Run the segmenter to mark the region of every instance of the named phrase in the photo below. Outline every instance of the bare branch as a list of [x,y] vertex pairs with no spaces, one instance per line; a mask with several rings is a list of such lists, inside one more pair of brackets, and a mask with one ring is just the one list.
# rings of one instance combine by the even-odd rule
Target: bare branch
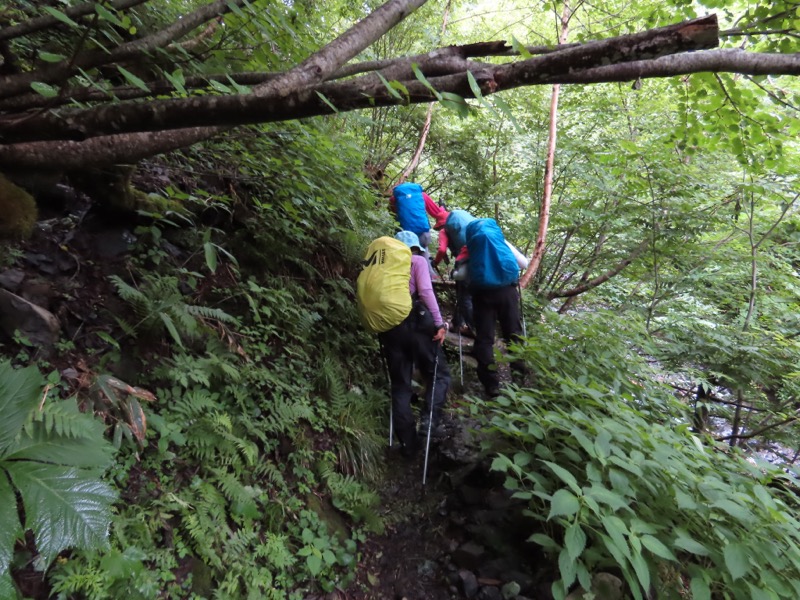
[[552,291],[547,294],[547,299],[551,300],[555,298],[567,298],[584,293],[599,286],[618,274],[642,253],[649,243],[650,239],[644,239],[631,253],[631,254],[611,269],[599,276],[567,291]]

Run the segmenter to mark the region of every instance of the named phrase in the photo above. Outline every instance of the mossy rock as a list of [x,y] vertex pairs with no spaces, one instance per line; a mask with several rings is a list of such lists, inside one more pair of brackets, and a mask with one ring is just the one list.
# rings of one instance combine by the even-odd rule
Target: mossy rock
[[23,189],[12,183],[0,173],[0,239],[9,239],[13,240],[26,239],[30,237],[38,217],[38,211],[36,203],[33,197]]

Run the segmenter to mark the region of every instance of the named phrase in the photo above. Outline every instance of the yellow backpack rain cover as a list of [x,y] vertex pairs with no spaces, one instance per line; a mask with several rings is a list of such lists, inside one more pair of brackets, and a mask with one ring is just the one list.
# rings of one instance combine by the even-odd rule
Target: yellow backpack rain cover
[[411,271],[411,252],[408,246],[402,242],[391,237],[385,236],[373,241],[369,246],[365,255],[364,266],[357,279],[357,297],[359,313],[365,326],[374,333],[384,332],[400,324],[411,312],[412,302],[409,290],[409,283]]

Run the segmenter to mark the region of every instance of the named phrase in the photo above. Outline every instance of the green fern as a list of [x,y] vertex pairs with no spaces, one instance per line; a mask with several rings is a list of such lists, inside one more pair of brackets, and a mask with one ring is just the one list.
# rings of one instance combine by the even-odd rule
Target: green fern
[[207,323],[237,323],[236,318],[219,309],[185,303],[184,296],[179,289],[177,277],[148,274],[143,277],[141,289],[132,286],[113,274],[110,279],[121,298],[131,306],[139,321],[132,325],[118,318],[118,322],[127,333],[134,333],[140,329],[152,333],[161,333],[164,329],[179,347],[184,347],[183,338],[196,338]]
[[377,392],[366,393],[355,387],[348,389],[344,380],[345,369],[338,360],[328,356],[321,361],[315,382],[315,388],[327,401],[326,412],[337,441],[338,464],[341,471],[348,474],[376,478],[381,468],[384,443],[381,428],[383,427],[382,412],[385,411],[386,400]]
[[332,470],[322,473],[331,495],[331,501],[336,508],[349,515],[358,523],[362,523],[371,531],[382,533],[384,528],[383,523],[376,511],[376,507],[380,504],[380,497],[350,476],[340,474]]
[[29,421],[25,425],[25,431],[29,436],[38,431],[48,434],[53,434],[70,438],[95,438],[104,436],[105,428],[102,423],[94,419],[87,419],[86,414],[81,412],[76,401],[50,401],[43,404],[41,409],[31,413]]

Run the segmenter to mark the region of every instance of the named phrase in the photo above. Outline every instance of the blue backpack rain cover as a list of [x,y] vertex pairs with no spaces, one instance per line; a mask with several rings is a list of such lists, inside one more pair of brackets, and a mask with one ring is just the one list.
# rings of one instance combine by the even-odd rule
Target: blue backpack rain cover
[[397,219],[402,229],[407,231],[411,231],[418,235],[429,231],[430,227],[426,211],[424,199],[422,195],[423,191],[422,187],[418,184],[410,182],[406,182],[395,187],[393,193],[395,200]]
[[450,248],[456,255],[462,247],[466,245],[466,231],[468,224],[477,219],[465,210],[456,209],[451,211],[446,221],[444,226]]
[[498,288],[514,284],[519,280],[519,267],[513,253],[506,243],[501,229],[494,219],[489,218],[475,219],[466,228],[466,244],[469,254],[469,276],[472,287],[480,289]]

